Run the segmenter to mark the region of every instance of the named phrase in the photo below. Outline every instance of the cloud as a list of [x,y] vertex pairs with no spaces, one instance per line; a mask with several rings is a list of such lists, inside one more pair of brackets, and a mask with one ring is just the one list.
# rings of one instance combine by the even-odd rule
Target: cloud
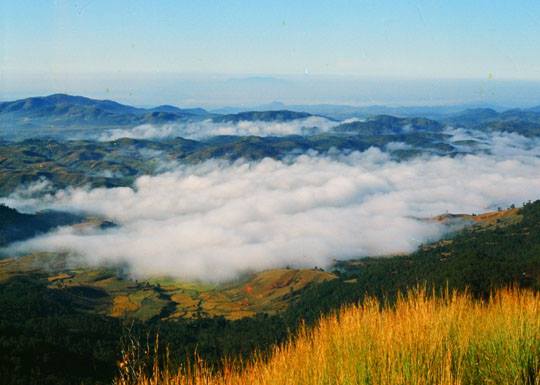
[[159,125],[144,124],[128,129],[114,129],[102,134],[98,139],[102,141],[110,141],[122,138],[145,139],[151,139],[171,137],[180,137],[192,139],[201,139],[221,135],[231,135],[246,136],[250,135],[261,136],[274,136],[314,134],[328,131],[339,123],[322,117],[313,116],[304,119],[300,119],[284,122],[242,121],[235,123],[217,123],[210,120],[195,122],[178,123]]
[[415,148],[411,145],[406,143],[400,142],[390,142],[386,144],[385,148],[388,152],[389,151],[410,150]]
[[449,143],[459,151],[468,153],[481,151],[503,157],[518,157],[524,160],[528,158],[540,157],[540,138],[536,137],[530,138],[526,137],[514,132],[489,132],[459,128],[448,127],[444,132],[450,136]]
[[385,153],[373,148],[361,153],[325,155],[307,154],[284,160],[264,159],[258,162],[213,160],[194,165],[178,165],[173,171],[138,178],[133,187],[84,189],[72,188],[39,197],[24,197],[24,193],[8,199],[12,206],[35,210],[47,208],[100,215],[119,224],[115,229],[81,231],[70,227],[14,245],[6,251],[13,253],[36,251],[66,251],[84,257],[90,264],[127,263],[135,276],[168,275],[181,278],[220,281],[231,279],[243,272],[284,266],[327,267],[336,259],[384,255],[414,251],[421,243],[441,237],[447,229],[442,225],[418,218],[429,218],[442,213],[479,212],[538,198],[540,194],[540,159],[533,154],[538,150],[527,145],[510,154],[485,153],[452,157],[422,157],[397,163]]

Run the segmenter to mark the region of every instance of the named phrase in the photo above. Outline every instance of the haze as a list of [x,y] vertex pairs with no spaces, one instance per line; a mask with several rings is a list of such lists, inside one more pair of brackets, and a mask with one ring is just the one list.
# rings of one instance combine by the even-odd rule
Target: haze
[[278,100],[287,103],[418,104],[493,103],[512,107],[532,105],[540,95],[540,40],[531,37],[540,36],[540,4],[534,1],[455,1],[444,3],[416,1],[303,2],[228,2],[226,7],[218,1],[186,2],[163,1],[152,3],[140,1],[64,1],[46,2],[25,0],[0,4],[1,35],[0,44],[0,100],[57,92],[67,92],[143,105],[166,103],[187,106],[254,105]]

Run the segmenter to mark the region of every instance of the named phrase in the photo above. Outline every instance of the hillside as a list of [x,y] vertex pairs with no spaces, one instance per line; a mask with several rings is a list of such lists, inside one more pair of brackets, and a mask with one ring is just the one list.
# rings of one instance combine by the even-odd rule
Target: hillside
[[10,243],[30,238],[42,233],[49,231],[59,226],[70,225],[82,221],[82,217],[73,214],[50,211],[45,211],[34,214],[23,214],[0,203],[0,247],[5,246]]
[[159,364],[145,363],[140,354],[148,360],[150,356],[135,350],[125,352],[119,366],[118,385],[152,384],[175,385],[193,384],[252,385],[280,384],[284,385],[363,384],[391,385],[396,384],[538,384],[540,380],[540,296],[530,291],[500,291],[495,293],[487,303],[480,303],[463,294],[446,294],[439,298],[427,295],[424,291],[410,291],[393,305],[382,308],[375,298],[367,298],[361,304],[342,309],[336,314],[322,318],[313,330],[303,328],[297,337],[273,349],[268,360],[257,356],[243,368],[235,362],[228,363],[217,374],[200,360],[187,367],[159,369]]
[[[110,383],[116,373],[115,362],[119,359],[121,337],[128,335],[142,343],[159,330],[160,344],[168,345],[176,364],[192,356],[195,351],[210,365],[220,365],[224,356],[248,358],[256,349],[265,354],[277,343],[283,342],[303,324],[314,325],[323,314],[328,314],[345,305],[363,301],[367,294],[393,301],[398,291],[424,284],[441,290],[447,287],[462,290],[468,286],[475,297],[487,297],[493,289],[511,284],[537,291],[540,287],[540,201],[528,204],[517,212],[511,210],[505,220],[465,229],[448,240],[429,245],[410,255],[381,258],[368,258],[338,263],[333,273],[337,278],[325,281],[328,273],[308,270],[306,275],[287,270],[263,273],[235,286],[221,288],[231,294],[244,293],[245,298],[262,294],[261,303],[290,303],[286,309],[273,315],[262,314],[236,320],[228,320],[222,317],[178,318],[167,320],[151,317],[145,322],[129,317],[110,317],[113,295],[102,288],[122,290],[129,285],[129,280],[110,279],[122,271],[99,275],[97,270],[88,269],[77,278],[70,278],[63,264],[48,263],[45,271],[42,264],[28,263],[24,269],[13,269],[14,261],[3,261],[1,269],[6,273],[0,283],[0,308],[8,310],[0,313],[0,342],[11,355],[0,355],[0,376],[8,384],[85,384]],[[151,314],[160,308],[154,306],[159,282],[142,282],[139,290],[133,289],[134,300],[140,300],[148,310],[133,315]],[[324,278],[318,283],[303,286],[312,275]],[[198,287],[200,297],[214,289]],[[84,277],[87,283],[76,285],[76,281]],[[186,306],[193,302],[176,298]],[[294,296],[287,296],[292,284]],[[32,261],[28,258],[19,261]]]
[[443,129],[443,125],[436,121],[423,118],[400,118],[388,115],[379,115],[363,121],[358,121],[347,123],[343,123],[335,128],[335,132],[354,133],[359,135],[370,136],[393,135],[412,133],[410,132],[424,132],[435,133],[439,132]]
[[336,304],[346,304],[361,301],[367,293],[381,297],[393,298],[400,291],[426,283],[430,287],[439,290],[448,287],[462,290],[466,288],[474,295],[480,297],[487,297],[492,289],[510,284],[531,288],[535,290],[540,290],[540,200],[526,205],[517,213],[509,210],[506,217],[491,223],[489,214],[476,226],[466,228],[448,239],[424,246],[412,254],[387,258],[365,258],[361,260],[338,262],[334,272],[339,275],[339,279],[325,282],[307,289],[291,309],[295,315],[314,322],[323,313],[336,308]]
[[532,137],[540,135],[540,112],[536,109],[514,109],[498,112],[492,109],[487,109],[471,109],[458,113],[453,114],[443,119],[444,122],[456,127],[462,127],[484,131],[507,132],[514,132],[525,136]]
[[275,110],[273,111],[251,111],[241,112],[234,114],[230,114],[214,117],[213,120],[217,122],[229,122],[252,121],[260,121],[265,122],[272,121],[283,122],[298,119],[304,119],[313,115],[303,112],[297,112],[285,110]]
[[214,317],[224,317],[228,319],[239,319],[245,317],[252,317],[260,313],[275,314],[286,309],[288,304],[295,300],[306,286],[337,278],[334,274],[314,269],[278,269],[249,274],[236,281],[220,285],[185,281],[164,277],[137,280],[129,277],[121,266],[114,268],[94,268],[76,264],[76,260],[71,259],[65,255],[39,253],[21,257],[0,260],[0,285],[15,277],[33,275],[47,288],[72,294],[80,300],[75,303],[84,303],[84,310],[101,315],[125,319],[154,320],[196,319]]
[[[380,263],[378,259],[364,259],[338,262],[333,273],[315,269],[277,269],[249,274],[235,281],[222,284],[213,284],[183,281],[166,277],[155,277],[144,279],[132,279],[123,266],[111,267],[88,267],[63,254],[36,253],[16,258],[8,258],[0,261],[0,282],[5,282],[13,277],[37,273],[47,288],[75,293],[86,303],[85,307],[94,313],[112,317],[144,320],[172,320],[180,318],[200,318],[222,316],[228,319],[237,319],[254,316],[259,313],[274,314],[285,310],[289,304],[301,299],[304,291],[308,286],[334,280],[341,275],[341,282],[348,277],[347,287],[355,279],[361,267]],[[461,226],[472,226],[469,231],[473,229],[496,231],[518,223],[523,219],[517,208],[477,215],[448,215],[437,217],[436,221],[461,221]],[[9,223],[10,217],[4,216],[0,232],[7,234],[22,228],[37,231],[43,223],[44,214],[32,215],[21,214],[4,206],[18,222]],[[419,253],[427,253],[433,251],[442,255],[448,255],[447,247],[456,240],[447,239],[424,247]],[[107,226],[107,222],[92,218],[76,225],[82,229],[89,226]],[[42,232],[52,227],[43,227]],[[60,222],[51,222],[51,226]]]
[[158,141],[125,138],[109,142],[79,141],[63,141],[40,139],[31,139],[15,143],[11,142],[0,142],[0,196],[9,194],[22,185],[46,179],[56,188],[86,185],[97,187],[130,186],[137,176],[158,173],[169,162],[192,164],[214,159],[237,160],[237,159],[258,160],[268,157],[280,159],[311,150],[321,153],[337,150],[344,151],[364,151],[372,147],[383,149],[390,143],[403,142],[407,147],[389,151],[397,159],[405,159],[421,154],[453,155],[459,152],[457,148],[445,142],[448,136],[443,133],[417,132],[376,136],[353,134],[334,134],[330,133],[308,136],[259,137],[255,136],[220,136],[202,140],[192,140],[177,138]]

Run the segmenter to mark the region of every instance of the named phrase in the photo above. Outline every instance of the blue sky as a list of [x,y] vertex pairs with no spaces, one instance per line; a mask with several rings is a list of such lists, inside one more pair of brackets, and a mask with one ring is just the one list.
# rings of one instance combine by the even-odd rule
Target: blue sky
[[25,87],[24,80],[39,77],[43,89],[51,88],[62,87],[62,78],[116,76],[123,79],[170,74],[194,78],[218,76],[333,76],[362,78],[540,80],[540,1],[534,1],[316,1],[158,1],[122,0],[38,1],[0,1],[0,56],[1,80],[7,88]]

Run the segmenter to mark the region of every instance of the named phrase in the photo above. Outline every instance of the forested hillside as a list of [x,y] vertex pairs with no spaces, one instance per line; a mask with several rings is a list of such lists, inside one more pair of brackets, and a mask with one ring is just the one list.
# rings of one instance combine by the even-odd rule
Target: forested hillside
[[4,246],[12,242],[18,241],[29,238],[41,233],[44,233],[58,226],[73,224],[81,221],[82,217],[74,214],[49,211],[40,212],[35,214],[24,214],[2,204],[0,204],[0,247]]

